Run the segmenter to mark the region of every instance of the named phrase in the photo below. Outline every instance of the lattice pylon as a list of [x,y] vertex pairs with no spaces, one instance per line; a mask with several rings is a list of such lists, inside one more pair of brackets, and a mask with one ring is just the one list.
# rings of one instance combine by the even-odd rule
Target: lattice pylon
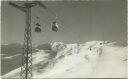
[[9,2],[9,6],[10,5],[22,11],[23,12],[25,12],[26,16],[26,23],[24,37],[24,44],[23,49],[22,60],[22,64],[20,76],[20,79],[32,79],[32,75],[33,77],[32,72],[32,43],[31,28],[31,8],[37,5],[38,5],[43,8],[46,9],[48,9],[46,6],[39,1],[28,1],[28,0],[22,5],[17,5],[17,4],[13,2]]
[[26,23],[24,37],[24,44],[23,48],[22,61],[22,65],[21,70],[20,79],[31,79],[33,75],[32,74],[32,43],[31,28],[31,7],[28,6],[26,9]]

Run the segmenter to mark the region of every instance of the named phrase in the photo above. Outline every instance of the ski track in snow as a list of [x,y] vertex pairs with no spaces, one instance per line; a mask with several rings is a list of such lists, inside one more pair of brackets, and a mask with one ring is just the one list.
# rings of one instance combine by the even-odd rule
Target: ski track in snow
[[[15,55],[3,57],[1,58],[4,59],[13,59],[13,58],[18,56],[22,54],[17,54]],[[6,55],[6,54],[5,53],[5,55]]]

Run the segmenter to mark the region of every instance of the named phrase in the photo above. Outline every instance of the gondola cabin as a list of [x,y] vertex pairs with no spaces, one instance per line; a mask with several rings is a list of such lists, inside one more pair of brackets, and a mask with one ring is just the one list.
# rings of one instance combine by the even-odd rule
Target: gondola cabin
[[36,33],[41,33],[42,29],[41,31],[41,25],[38,23],[36,23],[35,27],[36,25],[35,30]]
[[55,21],[53,22],[52,23],[52,31],[57,32],[58,30],[58,25],[56,21]]

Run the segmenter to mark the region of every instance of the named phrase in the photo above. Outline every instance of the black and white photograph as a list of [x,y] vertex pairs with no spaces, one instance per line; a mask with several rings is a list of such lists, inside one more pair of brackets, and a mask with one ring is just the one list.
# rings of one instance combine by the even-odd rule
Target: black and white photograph
[[1,0],[1,6],[0,4],[1,10],[1,22],[0,20],[1,26],[1,47],[0,58],[1,62],[0,71],[1,71],[0,75],[1,79],[104,79],[127,79],[128,73],[128,57],[127,59],[128,53],[128,41],[127,14],[127,0]]

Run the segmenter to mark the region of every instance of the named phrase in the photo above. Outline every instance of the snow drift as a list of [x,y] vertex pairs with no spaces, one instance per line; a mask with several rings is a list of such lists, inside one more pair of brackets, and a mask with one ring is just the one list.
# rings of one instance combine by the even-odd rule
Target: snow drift
[[[40,50],[40,51],[33,54],[33,77],[36,78],[126,78],[127,76],[127,47],[120,46],[116,46],[115,43],[116,42],[100,41],[90,41],[92,42],[87,42],[83,44],[65,44],[61,42],[57,42],[51,43],[51,50]],[[2,78],[19,78],[20,70],[20,68],[19,68],[12,71],[7,74],[2,76]]]

